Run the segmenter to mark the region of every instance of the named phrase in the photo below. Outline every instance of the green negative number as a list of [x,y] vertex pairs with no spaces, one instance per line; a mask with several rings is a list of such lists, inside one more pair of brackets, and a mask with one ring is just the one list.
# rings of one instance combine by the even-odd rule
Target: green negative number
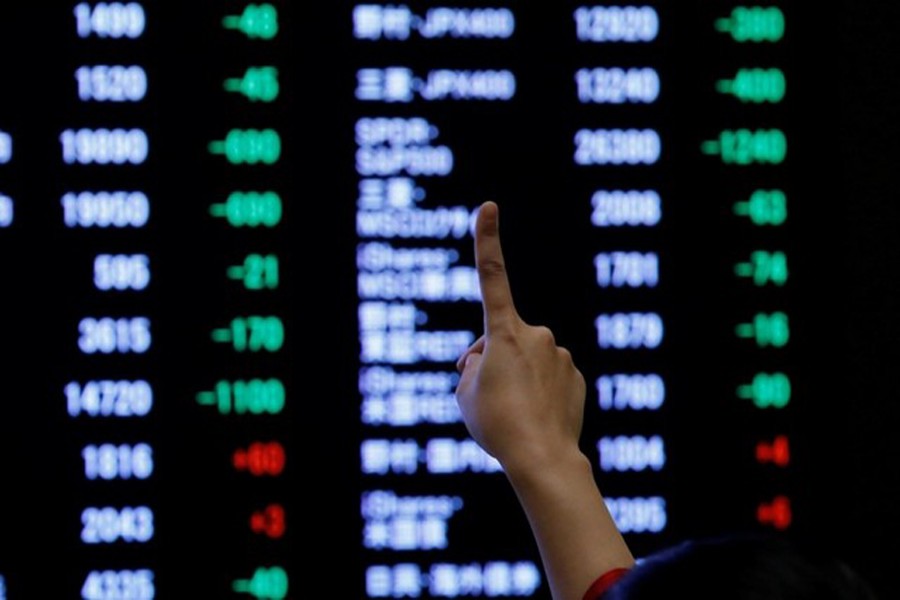
[[702,143],[701,150],[706,155],[719,155],[724,164],[745,166],[755,164],[779,164],[785,161],[787,150],[787,139],[783,131],[778,129],[760,130],[740,129],[736,130],[723,130],[716,140],[709,140]]
[[737,395],[741,398],[752,400],[755,406],[760,409],[771,408],[781,409],[787,406],[791,399],[792,390],[790,378],[785,373],[757,373],[749,385],[743,385],[738,388]]
[[271,254],[266,255],[256,254],[250,254],[244,259],[243,264],[229,267],[227,273],[229,278],[242,281],[245,288],[249,290],[255,290],[277,289],[279,285],[279,260],[277,255]]
[[755,285],[761,287],[767,285],[784,286],[788,279],[789,273],[786,253],[779,251],[771,252],[758,250],[751,253],[749,261],[735,264],[735,274],[740,277],[746,277],[751,278]]
[[260,567],[254,573],[252,578],[248,580],[237,580],[233,582],[233,592],[250,594],[259,600],[282,600],[287,597],[288,587],[288,576],[284,569],[278,567],[264,568]]
[[781,190],[756,190],[752,194],[748,202],[739,204],[735,212],[748,216],[754,225],[763,226],[779,226],[785,223],[788,217],[787,200],[786,194]]
[[225,218],[231,227],[274,227],[280,223],[282,218],[282,200],[276,192],[267,191],[265,192],[235,192],[231,193],[224,204],[215,204],[210,207],[210,212],[213,216]]
[[788,316],[782,312],[768,313],[759,313],[754,316],[752,327],[752,335],[758,347],[782,347],[786,346],[790,338],[790,329]]
[[220,414],[250,414],[254,415],[271,414],[280,414],[285,406],[286,393],[283,383],[278,379],[250,379],[252,380],[219,381],[215,384],[213,392],[205,392],[198,394],[198,403],[203,404],[211,404],[216,406]]
[[225,139],[224,151],[227,161],[232,164],[247,164],[252,165],[259,164],[272,165],[280,160],[281,152],[281,139],[277,131],[270,129],[259,130],[253,129],[231,129]]
[[248,4],[240,15],[230,15],[223,18],[222,25],[227,29],[238,30],[251,39],[272,40],[278,33],[279,27],[277,10],[272,4],[266,3],[262,4]]
[[238,352],[277,352],[283,347],[285,334],[283,324],[280,318],[271,316],[249,316],[235,318],[230,322],[231,340],[233,348]]
[[724,94],[731,94],[743,102],[748,103],[780,103],[786,95],[786,79],[782,70],[775,68],[768,69],[754,68],[752,69],[740,69],[732,80],[720,80],[716,86],[718,91]]
[[280,379],[265,380],[235,381],[231,386],[233,409],[235,414],[280,414],[285,406],[285,391]]
[[272,102],[277,98],[280,92],[280,86],[278,76],[278,70],[274,67],[249,67],[245,72],[243,77],[227,79],[223,84],[226,91],[242,94],[251,101]]
[[719,31],[730,35],[735,42],[742,43],[773,43],[778,42],[784,37],[786,26],[784,13],[777,7],[747,6],[738,6],[733,9],[729,17],[718,19],[715,24],[715,28]]

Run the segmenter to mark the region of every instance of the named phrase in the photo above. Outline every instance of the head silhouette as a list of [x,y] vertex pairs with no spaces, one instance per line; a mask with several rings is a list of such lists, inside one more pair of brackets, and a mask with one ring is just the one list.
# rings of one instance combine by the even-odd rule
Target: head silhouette
[[626,576],[608,591],[603,600],[654,600],[668,598],[699,600],[876,600],[875,596],[869,585],[846,564],[776,536],[741,535],[688,541],[651,555],[643,560]]

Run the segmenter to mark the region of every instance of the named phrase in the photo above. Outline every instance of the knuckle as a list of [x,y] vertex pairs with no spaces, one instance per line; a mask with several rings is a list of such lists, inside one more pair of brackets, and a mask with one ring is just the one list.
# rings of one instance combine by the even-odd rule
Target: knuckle
[[574,369],[576,376],[579,381],[579,382],[582,387],[586,386],[586,380],[582,372],[576,367]]
[[478,269],[482,276],[493,277],[499,276],[505,274],[505,265],[503,261],[495,257],[485,258],[478,262]]
[[518,333],[514,327],[507,323],[502,323],[497,326],[491,334],[493,339],[497,342],[507,345],[515,345],[519,336]]
[[534,328],[536,337],[540,342],[549,345],[556,345],[555,337],[552,331],[548,327],[544,326],[538,326]]

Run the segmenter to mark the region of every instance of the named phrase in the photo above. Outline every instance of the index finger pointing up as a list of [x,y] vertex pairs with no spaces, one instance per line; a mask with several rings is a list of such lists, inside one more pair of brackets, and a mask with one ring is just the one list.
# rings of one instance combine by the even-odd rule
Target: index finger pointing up
[[516,315],[500,243],[498,221],[499,208],[494,202],[485,202],[478,211],[475,230],[475,255],[482,296],[485,325],[485,332],[489,333],[504,322],[512,319]]

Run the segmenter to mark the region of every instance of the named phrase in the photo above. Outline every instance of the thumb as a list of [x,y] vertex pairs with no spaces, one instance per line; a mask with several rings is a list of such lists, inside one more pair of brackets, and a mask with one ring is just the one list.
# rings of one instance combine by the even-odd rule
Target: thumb
[[461,374],[457,388],[457,396],[467,391],[473,383],[480,368],[483,356],[480,352],[472,351],[467,354],[464,358],[464,364],[462,365]]
[[469,355],[473,353],[483,353],[486,345],[486,336],[482,335],[478,340],[469,347],[457,361],[456,367],[458,372],[462,373],[464,369],[465,363]]

